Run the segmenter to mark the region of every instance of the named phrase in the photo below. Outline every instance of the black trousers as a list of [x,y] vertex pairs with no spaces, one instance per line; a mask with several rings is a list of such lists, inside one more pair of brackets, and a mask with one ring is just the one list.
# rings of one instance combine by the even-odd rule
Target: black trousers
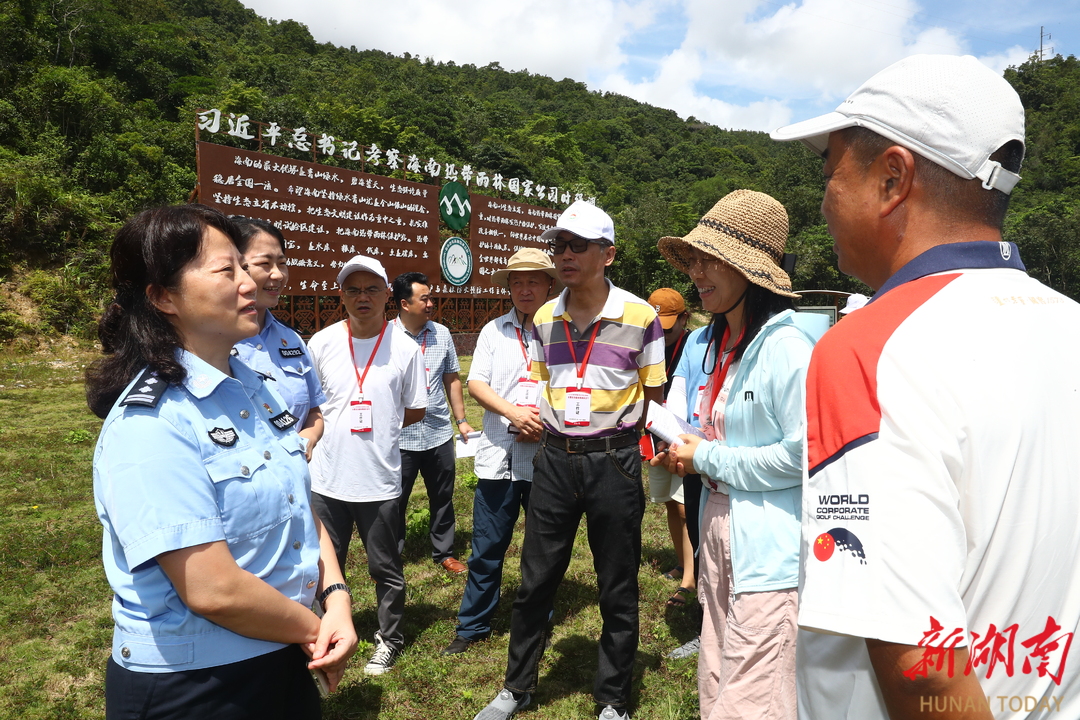
[[423,451],[401,450],[402,493],[398,501],[399,532],[399,554],[404,552],[407,504],[418,474],[422,475],[427,491],[430,514],[429,529],[433,561],[437,564],[454,555],[455,526],[456,522],[453,501],[456,469],[455,462],[454,437],[439,446]]
[[598,704],[625,708],[630,702],[633,665],[638,644],[638,573],[641,551],[641,526],[645,504],[638,445],[607,451],[570,453],[544,441],[534,461],[534,478],[527,514],[521,558],[522,581],[513,608],[505,687],[515,692],[533,692],[537,684],[539,663],[544,649],[547,625],[557,589],[568,567],[581,514],[585,514],[599,592],[599,605],[603,620],[594,697]]
[[320,698],[315,682],[306,667],[308,659],[298,645],[291,645],[280,650],[235,663],[203,669],[161,673],[142,673],[123,668],[110,657],[106,671],[106,720],[287,720],[319,720],[321,716]]

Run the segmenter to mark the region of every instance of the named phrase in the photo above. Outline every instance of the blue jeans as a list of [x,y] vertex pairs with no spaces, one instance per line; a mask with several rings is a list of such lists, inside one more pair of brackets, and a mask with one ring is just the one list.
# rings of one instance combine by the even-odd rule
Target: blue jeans
[[504,557],[512,538],[514,528],[521,508],[528,509],[531,483],[522,481],[479,479],[474,495],[472,552],[468,562],[469,572],[459,611],[457,634],[472,640],[485,638],[491,634],[491,621],[499,601]]
[[594,695],[597,704],[626,707],[630,700],[633,665],[638,643],[638,572],[641,550],[641,525],[645,504],[638,445],[607,451],[572,453],[544,441],[534,461],[534,475],[521,558],[522,582],[514,603],[505,687],[513,692],[533,692],[537,684],[539,663],[544,649],[547,625],[556,592],[568,566],[581,515],[585,513],[599,592],[599,605],[603,620]]

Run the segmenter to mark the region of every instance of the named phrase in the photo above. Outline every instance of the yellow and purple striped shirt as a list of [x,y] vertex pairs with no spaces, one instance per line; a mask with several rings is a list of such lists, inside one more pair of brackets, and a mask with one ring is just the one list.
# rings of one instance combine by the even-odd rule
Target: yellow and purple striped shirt
[[[663,330],[655,311],[647,302],[607,282],[609,289],[607,301],[599,316],[581,332],[574,325],[566,308],[567,290],[538,310],[534,319],[534,332],[529,351],[532,359],[532,378],[544,382],[540,405],[541,419],[548,431],[559,436],[586,437],[602,437],[633,429],[641,418],[644,408],[644,387],[662,387],[665,382],[665,343]],[[586,426],[566,426],[564,420],[567,389],[577,388],[577,368],[567,340],[573,342],[578,364],[584,360],[594,325],[600,323],[581,387],[591,389],[590,423]],[[569,324],[570,336],[568,340],[563,319]]]

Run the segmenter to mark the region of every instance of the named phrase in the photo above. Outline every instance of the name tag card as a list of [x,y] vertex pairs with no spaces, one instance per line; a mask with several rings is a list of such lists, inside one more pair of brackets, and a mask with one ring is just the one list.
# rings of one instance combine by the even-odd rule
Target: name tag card
[[350,408],[351,432],[356,433],[364,433],[372,431],[372,405],[370,401],[356,400],[350,402]]
[[566,405],[564,419],[564,424],[569,427],[574,426],[589,426],[591,416],[591,389],[587,388],[566,389]]
[[538,407],[539,399],[539,382],[525,378],[520,378],[517,390],[517,405],[527,407]]

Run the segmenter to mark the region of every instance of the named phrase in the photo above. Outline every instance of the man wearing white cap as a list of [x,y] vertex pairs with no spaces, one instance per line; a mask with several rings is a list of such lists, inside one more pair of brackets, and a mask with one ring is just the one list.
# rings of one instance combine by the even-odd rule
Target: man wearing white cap
[[845,306],[838,311],[842,315],[847,315],[863,307],[869,302],[869,298],[863,294],[853,293],[846,298]]
[[423,419],[427,402],[424,362],[417,345],[395,325],[385,322],[385,307],[390,295],[385,270],[378,260],[358,254],[344,265],[337,279],[347,318],[314,334],[308,347],[328,401],[324,404],[325,430],[322,441],[315,448],[310,467],[312,478],[312,505],[330,534],[343,570],[354,524],[366,550],[369,574],[376,584],[378,631],[375,635],[375,651],[364,671],[375,676],[390,670],[404,646],[401,622],[405,599],[405,584],[398,540],[395,500],[401,495],[400,429]]
[[808,719],[1080,717],[1080,662],[1065,662],[1080,621],[1080,443],[1076,442],[1080,412],[1080,305],[1027,276],[1015,245],[1002,241],[1002,223],[1023,155],[1024,112],[1018,95],[1004,79],[971,57],[912,56],[885,69],[853,93],[834,113],[777,130],[774,139],[801,140],[825,158],[826,191],[822,207],[842,269],[877,291],[870,303],[831,329],[815,347],[807,378],[808,473],[803,482],[803,575],[800,589],[798,672],[800,714]]
[[633,667],[638,642],[638,570],[641,548],[641,523],[645,504],[638,441],[647,401],[662,402],[665,377],[663,329],[654,309],[643,300],[612,285],[603,275],[616,256],[612,218],[594,205],[579,201],[570,206],[541,237],[550,242],[559,279],[567,289],[536,312],[530,355],[533,380],[541,382],[539,413],[543,428],[536,458],[521,558],[521,584],[513,608],[507,668],[502,692],[477,715],[475,720],[506,720],[529,703],[536,684],[556,590],[567,568],[581,516],[586,515],[603,619],[594,692],[601,720],[627,720]]
[[535,314],[558,286],[555,266],[544,252],[535,248],[523,248],[510,257],[507,266],[492,274],[492,284],[508,290],[513,306],[508,313],[486,324],[479,335],[468,377],[469,394],[484,408],[483,431],[476,450],[475,469],[478,481],[474,496],[472,546],[467,580],[459,611],[457,635],[443,653],[454,654],[466,651],[472,643],[491,635],[491,621],[499,601],[504,557],[521,509],[527,510],[533,475],[533,464],[542,428],[539,413],[539,383],[532,380],[528,350],[533,334]]

